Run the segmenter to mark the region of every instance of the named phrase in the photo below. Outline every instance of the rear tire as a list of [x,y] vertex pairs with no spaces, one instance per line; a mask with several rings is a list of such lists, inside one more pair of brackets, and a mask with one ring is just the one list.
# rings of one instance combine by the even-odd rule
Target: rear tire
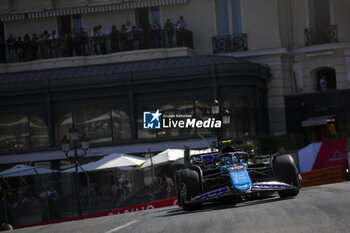
[[[189,211],[197,210],[202,208],[202,203],[188,203],[191,199],[192,198],[201,194],[202,193],[201,188],[201,184],[199,175],[196,171],[188,169],[184,169],[176,172],[175,179],[176,177],[176,185],[177,197],[178,205],[184,209],[184,210]],[[181,191],[182,191],[185,190],[185,196],[181,195]]]
[[[281,155],[276,157],[275,157],[273,161],[274,165],[274,171],[277,181],[283,182],[299,188],[300,186],[299,173],[294,161],[294,160],[291,155]],[[299,191],[297,188],[296,190],[292,190],[278,191],[278,193],[281,198],[290,197],[298,195]]]

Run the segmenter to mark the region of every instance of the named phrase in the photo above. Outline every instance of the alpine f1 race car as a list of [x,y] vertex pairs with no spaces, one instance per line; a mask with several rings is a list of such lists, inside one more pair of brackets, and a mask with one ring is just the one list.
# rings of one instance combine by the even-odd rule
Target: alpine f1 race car
[[296,196],[299,192],[301,185],[300,181],[301,177],[291,155],[278,155],[254,156],[254,154],[249,152],[235,150],[232,146],[224,146],[220,152],[197,155],[192,155],[185,169],[178,170],[175,175],[175,182],[178,205],[188,211],[200,209],[205,202],[223,199],[228,199],[239,202],[240,201],[249,200],[272,194],[277,191],[281,198]]

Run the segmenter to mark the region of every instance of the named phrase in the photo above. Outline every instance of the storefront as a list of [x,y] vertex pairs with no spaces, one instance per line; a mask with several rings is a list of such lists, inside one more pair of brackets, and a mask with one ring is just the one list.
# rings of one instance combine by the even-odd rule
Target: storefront
[[[266,67],[237,58],[222,56],[193,56],[111,64],[4,74],[0,75],[1,88],[0,131],[0,144],[1,154],[6,155],[39,152],[43,155],[42,160],[48,160],[44,153],[59,153],[61,141],[74,123],[90,139],[91,152],[95,148],[108,147],[110,151],[128,149],[126,153],[141,153],[136,145],[147,144],[150,148],[154,143],[168,145],[175,142],[185,143],[189,146],[198,146],[195,141],[203,141],[199,136],[215,138],[217,132],[206,129],[183,129],[145,130],[142,126],[143,111],[158,110],[169,113],[173,112],[190,114],[201,120],[211,117],[211,105],[214,99],[218,99],[222,110],[228,109],[230,113],[231,123],[221,130],[225,137],[259,136],[268,133],[268,119],[266,82],[269,77],[269,71]],[[60,158],[53,155],[54,160]],[[28,157],[29,162],[34,159]],[[36,160],[40,160],[36,154]]]
[[288,132],[293,139],[293,143],[299,147],[314,142],[318,142],[336,139],[339,138],[346,138],[350,132],[350,91],[346,90],[329,90],[316,93],[290,96],[285,97]]

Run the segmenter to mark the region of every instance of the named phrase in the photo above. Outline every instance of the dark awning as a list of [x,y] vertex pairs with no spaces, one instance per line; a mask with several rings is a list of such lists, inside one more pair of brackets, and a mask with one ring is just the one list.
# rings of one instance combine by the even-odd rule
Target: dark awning
[[306,120],[302,121],[302,127],[309,127],[321,125],[325,125],[330,122],[334,122],[335,120],[334,115],[327,115],[325,116],[320,116],[307,118]]
[[52,69],[0,74],[0,92],[8,92],[13,91],[52,88],[71,87],[76,86],[115,83],[126,83],[130,81],[130,75],[132,72],[132,83],[154,82],[158,80],[175,79],[182,77],[196,76],[201,77],[210,75],[213,72],[211,67],[215,65],[215,74],[221,74],[256,75],[266,80],[269,76],[269,69],[260,65],[260,64],[249,62],[241,58],[215,55],[204,55],[202,56],[191,56],[137,61],[123,62],[111,64],[104,64],[76,67],[58,68]]

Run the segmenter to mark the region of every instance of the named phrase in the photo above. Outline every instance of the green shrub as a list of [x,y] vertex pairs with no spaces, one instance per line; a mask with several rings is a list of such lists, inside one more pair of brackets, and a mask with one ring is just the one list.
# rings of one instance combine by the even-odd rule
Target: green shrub
[[277,136],[264,136],[260,138],[261,150],[262,153],[265,154],[271,154],[279,152],[283,152],[287,150],[290,150],[291,144],[288,135],[279,135]]

